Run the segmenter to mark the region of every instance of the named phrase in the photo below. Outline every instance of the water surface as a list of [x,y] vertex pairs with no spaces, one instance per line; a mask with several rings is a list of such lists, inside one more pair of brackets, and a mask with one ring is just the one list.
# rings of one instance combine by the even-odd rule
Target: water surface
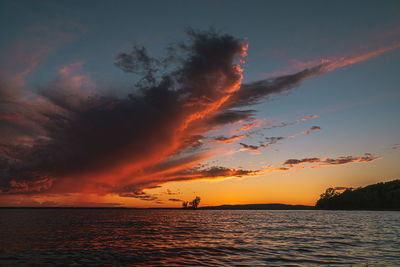
[[378,211],[277,211],[255,210],[150,210],[118,209],[44,209],[2,209],[0,213],[0,266],[19,265],[161,265],[208,265],[212,266],[255,265],[281,266],[286,265],[360,265],[367,264],[400,265],[400,212]]

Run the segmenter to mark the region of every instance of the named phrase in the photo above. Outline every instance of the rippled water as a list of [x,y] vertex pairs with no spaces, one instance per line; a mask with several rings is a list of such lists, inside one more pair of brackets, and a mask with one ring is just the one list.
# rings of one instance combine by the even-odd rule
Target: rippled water
[[68,210],[0,210],[0,266],[17,265],[168,265],[227,265],[266,265],[270,266],[293,265],[315,265],[328,264],[332,265],[369,264],[400,265],[400,212],[372,211],[271,211],[183,210],[112,210],[108,209]]

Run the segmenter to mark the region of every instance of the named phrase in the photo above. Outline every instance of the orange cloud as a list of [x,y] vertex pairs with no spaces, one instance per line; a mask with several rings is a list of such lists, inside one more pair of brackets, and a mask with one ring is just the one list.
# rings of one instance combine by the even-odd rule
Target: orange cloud
[[255,127],[259,127],[261,124],[258,122],[253,122],[255,123],[250,123],[242,125],[241,129],[242,131],[246,131],[251,129]]
[[[64,193],[80,192],[101,194],[116,194],[144,199],[153,199],[140,193],[143,189],[157,186],[170,181],[202,179],[213,179],[251,175],[251,171],[229,169],[220,167],[193,169],[199,161],[209,156],[210,152],[198,153],[194,145],[201,147],[200,136],[211,127],[208,121],[222,110],[235,92],[239,90],[243,76],[242,69],[235,61],[246,54],[247,46],[241,40],[228,36],[220,36],[213,32],[190,32],[193,42],[185,48],[177,47],[190,52],[186,63],[178,66],[179,70],[163,76],[159,81],[157,76],[151,77],[157,60],[150,58],[142,48],[135,48],[130,54],[122,53],[117,59],[117,65],[126,72],[139,72],[144,75],[144,82],[137,85],[139,93],[133,93],[124,98],[108,96],[96,96],[92,90],[95,86],[88,75],[79,73],[84,62],[76,62],[65,66],[60,69],[56,80],[40,91],[40,103],[44,106],[41,113],[49,119],[42,122],[36,122],[37,126],[43,128],[45,132],[40,142],[28,147],[13,147],[13,153],[5,152],[5,165],[1,167],[5,174],[5,178],[0,185],[2,192],[11,194],[35,192]],[[39,191],[36,183],[44,177],[53,177],[48,187],[42,186]],[[237,136],[224,142],[233,141],[244,136]],[[18,162],[12,167],[9,162]]]

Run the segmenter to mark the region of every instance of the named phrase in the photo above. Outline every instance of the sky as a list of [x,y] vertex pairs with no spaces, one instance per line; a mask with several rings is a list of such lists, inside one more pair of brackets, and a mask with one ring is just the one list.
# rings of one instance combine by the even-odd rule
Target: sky
[[231,204],[274,203],[313,205],[327,188],[353,188],[400,178],[400,89],[400,32],[399,1],[152,1],[0,1],[1,52],[0,57],[0,206],[74,206],[179,207],[197,196],[201,197],[201,206]]

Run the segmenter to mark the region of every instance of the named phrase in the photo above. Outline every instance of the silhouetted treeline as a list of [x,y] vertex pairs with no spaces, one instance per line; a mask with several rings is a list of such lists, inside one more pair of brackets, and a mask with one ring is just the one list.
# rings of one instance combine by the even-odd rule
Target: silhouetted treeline
[[395,180],[384,183],[379,183],[360,188],[354,190],[348,189],[341,193],[332,188],[328,188],[321,196],[321,198],[317,202],[315,207],[318,209],[332,209],[337,210],[341,209],[352,210],[400,210],[400,180]]

